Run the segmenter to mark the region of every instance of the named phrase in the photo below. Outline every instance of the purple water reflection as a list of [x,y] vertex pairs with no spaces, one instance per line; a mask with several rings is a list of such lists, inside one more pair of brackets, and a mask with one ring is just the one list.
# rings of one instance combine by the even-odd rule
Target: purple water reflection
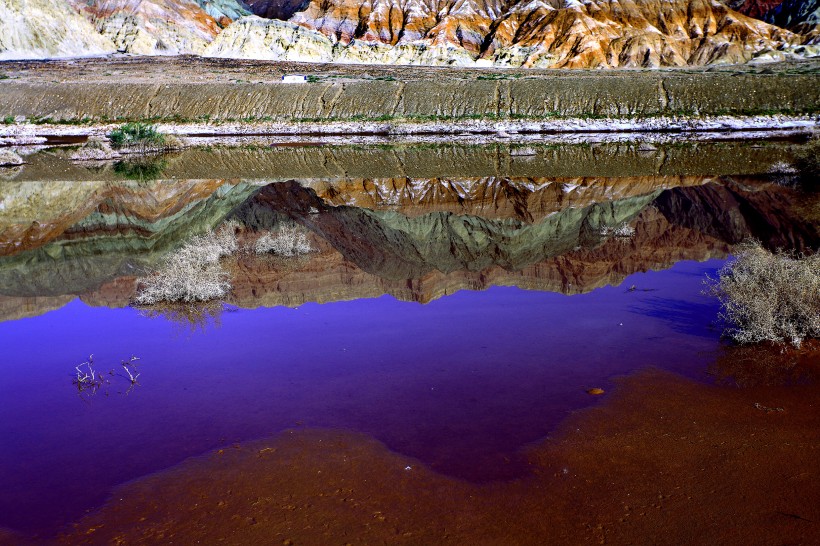
[[[132,309],[91,308],[77,301],[43,316],[0,324],[4,377],[0,385],[0,466],[0,525],[26,531],[49,531],[101,503],[116,484],[153,472],[225,444],[266,436],[292,426],[340,427],[368,433],[400,452],[419,458],[440,472],[473,480],[508,478],[526,472],[517,454],[521,447],[547,435],[567,413],[600,400],[584,393],[591,386],[611,387],[610,378],[651,365],[698,377],[718,343],[718,334],[707,327],[717,311],[715,303],[700,294],[703,275],[721,265],[716,261],[704,263],[682,262],[667,271],[632,275],[619,287],[606,287],[585,295],[571,296],[500,287],[481,292],[461,292],[425,305],[395,301],[392,297],[289,308],[242,310],[223,314],[221,327],[180,335],[178,327],[162,319],[146,319]],[[110,369],[132,354],[140,356],[141,385],[127,396],[117,394],[127,383],[112,384],[109,396],[98,395],[84,403],[71,383],[74,367],[93,352],[99,369]]]

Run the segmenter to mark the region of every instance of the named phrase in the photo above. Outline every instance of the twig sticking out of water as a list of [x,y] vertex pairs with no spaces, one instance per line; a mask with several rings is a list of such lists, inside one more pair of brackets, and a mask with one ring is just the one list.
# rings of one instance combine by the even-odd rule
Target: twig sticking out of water
[[76,376],[73,382],[80,392],[91,391],[92,395],[105,384],[109,382],[109,380],[95,371],[93,361],[93,354],[90,354],[88,360],[75,367],[76,372]]
[[[71,383],[76,386],[81,397],[87,400],[91,396],[95,395],[106,385],[111,383],[110,377],[115,376],[113,368],[105,375],[96,371],[94,366],[93,354],[89,356],[88,360],[75,367],[76,375]],[[121,365],[126,375],[117,374],[129,381],[130,385],[125,394],[128,394],[134,387],[139,385],[138,380],[140,373],[137,373],[136,362],[140,360],[137,356],[133,356],[128,360],[122,360]],[[108,395],[107,390],[103,393]]]
[[136,366],[135,362],[139,360],[139,358],[133,355],[129,361],[121,360],[121,365],[126,373],[130,382],[133,385],[137,383],[137,380],[140,374],[136,370]]

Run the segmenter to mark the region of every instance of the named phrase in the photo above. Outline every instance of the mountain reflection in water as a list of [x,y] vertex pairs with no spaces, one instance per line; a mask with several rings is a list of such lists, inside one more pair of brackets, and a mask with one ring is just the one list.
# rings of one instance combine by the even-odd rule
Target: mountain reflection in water
[[[74,295],[94,305],[126,305],[133,294],[135,278],[193,235],[212,228],[228,218],[239,220],[249,229],[268,229],[288,220],[306,226],[319,252],[292,264],[274,264],[241,258],[235,269],[231,302],[242,307],[302,304],[391,294],[400,299],[425,302],[460,289],[481,289],[497,284],[574,294],[617,283],[630,273],[665,268],[682,259],[703,260],[727,255],[731,245],[753,236],[769,247],[803,251],[817,247],[819,216],[816,198],[787,185],[795,176],[763,174],[778,166],[796,145],[787,142],[749,143],[728,142],[665,145],[527,146],[529,156],[519,156],[515,145],[443,147],[329,147],[189,150],[165,161],[167,180],[123,181],[109,164],[93,170],[46,151],[29,158],[27,169],[0,187],[0,317],[25,316],[62,305]],[[435,169],[453,171],[447,159],[472,176],[415,177],[395,175]],[[206,169],[216,174],[233,169],[235,178],[184,178],[186,169],[201,177]],[[612,237],[612,229],[625,224],[635,229],[634,237]],[[304,172],[313,176],[306,178],[288,176]]]
[[[0,429],[0,465],[11,470],[0,475],[0,527],[49,532],[102,502],[114,486],[215,448],[303,425],[349,429],[365,433],[442,473],[473,481],[508,479],[528,473],[521,448],[549,434],[568,412],[596,403],[585,391],[592,387],[612,388],[611,377],[653,365],[694,377],[734,375],[729,365],[713,366],[719,348],[715,302],[701,294],[703,275],[716,269],[736,243],[753,236],[769,248],[816,249],[818,244],[818,198],[789,185],[794,177],[767,174],[775,163],[788,156],[794,143],[731,143],[688,145],[536,146],[524,156],[514,145],[477,147],[194,149],[166,158],[152,180],[128,180],[123,167],[74,165],[56,151],[39,152],[0,184],[0,337],[8,370],[0,391],[5,410]],[[195,308],[130,308],[137,278],[190,238],[227,220],[239,221],[241,235],[293,222],[305,228],[316,251],[295,259],[271,259],[241,252],[227,263],[233,288],[225,303]],[[92,353],[101,371],[135,355],[139,357],[139,387],[119,397],[110,389],[80,400],[72,386],[73,370]]]

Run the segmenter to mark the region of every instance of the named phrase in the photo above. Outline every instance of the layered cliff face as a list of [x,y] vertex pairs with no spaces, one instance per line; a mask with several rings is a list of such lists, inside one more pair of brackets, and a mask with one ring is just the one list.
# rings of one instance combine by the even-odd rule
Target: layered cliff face
[[765,14],[764,18],[766,21],[776,25],[785,27],[806,36],[805,43],[815,45],[820,44],[820,0],[786,0]]
[[723,0],[730,8],[744,14],[803,35],[805,44],[815,44],[820,43],[820,0]]
[[[576,201],[557,204],[542,216],[527,220],[434,210],[449,201],[446,194],[425,214],[410,217],[402,209],[382,210],[347,205],[331,206],[312,190],[293,183],[268,185],[235,212],[233,216],[252,228],[269,228],[285,216],[305,226],[364,271],[395,282],[423,277],[436,271],[447,274],[460,271],[477,272],[497,267],[510,271],[520,271],[539,263],[560,257],[571,261],[570,256],[594,256],[610,238],[607,234],[614,227],[627,223],[638,227],[645,218],[653,218],[656,211],[664,215],[668,224],[697,232],[724,245],[735,244],[748,237],[759,238],[770,248],[785,247],[803,251],[814,247],[818,240],[818,230],[795,206],[800,196],[772,185],[739,184],[731,179],[715,180],[708,177],[684,177],[670,181],[671,189],[658,186],[643,194],[641,180],[617,179],[598,179],[589,185],[611,187],[609,198],[600,199],[605,192],[587,191],[568,180],[552,180],[566,192],[580,191]],[[520,194],[538,196],[539,190],[528,187],[527,181],[516,181]],[[562,292],[584,290],[587,284],[576,278],[575,288],[561,287]],[[525,210],[519,216],[533,216]]]
[[14,255],[29,249],[38,248],[58,238],[69,240],[88,236],[96,231],[95,224],[101,225],[101,231],[130,231],[148,235],[164,228],[169,219],[178,215],[182,216],[197,203],[224,192],[221,188],[227,184],[224,180],[189,180],[171,184],[158,182],[62,182],[56,181],[40,182],[30,181],[24,182],[6,181],[0,189],[0,257]]
[[222,27],[228,26],[234,20],[252,13],[249,6],[240,0],[197,0],[200,7]]
[[[74,18],[65,2],[80,10],[103,36],[113,42],[118,51],[139,54],[204,54],[210,56],[324,62],[436,65],[455,65],[592,68],[678,66],[770,60],[818,54],[817,2],[753,0],[618,0],[537,0],[533,1],[467,0],[256,0],[246,3],[239,0],[56,0],[38,13],[16,0],[5,2],[4,24],[24,29],[11,32],[0,49],[23,51],[15,56],[58,56],[76,52],[88,54],[111,51],[111,43],[98,37],[85,26],[78,26],[61,40],[55,32],[43,32],[42,28],[57,27]],[[762,18],[800,34],[764,22],[753,17]],[[28,28],[32,37],[21,38]]]
[[0,4],[0,60],[7,59],[63,57],[105,54],[117,50],[111,40],[97,33],[92,25],[64,1],[40,0],[3,0]]
[[295,12],[303,10],[308,4],[308,0],[248,0],[247,3],[253,13],[263,18],[285,20],[289,19]]
[[155,54],[182,54],[189,53],[200,54],[219,32],[218,23],[194,0],[68,0],[72,5],[90,19],[100,33],[114,42],[118,51],[136,54],[150,55]]
[[[734,11],[718,0],[628,1],[617,2],[564,0],[504,2],[496,0],[374,0],[362,3],[342,0],[312,0],[285,22],[243,18],[233,24],[211,44],[206,54],[216,56],[362,63],[479,65],[570,68],[683,66],[784,59],[792,50],[811,55],[815,50],[798,49],[808,39]],[[750,14],[763,12],[764,7],[743,6]]]
[[[66,303],[76,296],[93,305],[127,305],[136,290],[136,278],[190,238],[231,218],[241,222],[240,245],[252,244],[262,231],[290,222],[303,226],[316,250],[302,258],[280,259],[241,252],[227,264],[234,288],[229,302],[241,306],[288,305],[391,294],[400,299],[425,302],[462,289],[477,290],[500,284],[577,294],[620,281],[632,272],[668,267],[680,259],[698,260],[725,256],[732,245],[753,236],[771,248],[816,249],[820,241],[820,203],[817,195],[802,193],[772,175],[757,175],[793,154],[794,144],[773,142],[751,146],[741,143],[575,145],[540,147],[533,145],[352,147],[348,146],[193,149],[169,158],[160,180],[125,180],[113,165],[73,166],[53,150],[30,155],[21,173],[0,185],[0,316],[29,316]],[[625,223],[636,230],[629,236],[614,236],[611,230]]]
[[820,0],[785,0],[779,2],[764,14],[762,18],[768,22],[780,26],[790,28],[798,28],[802,25],[807,26],[815,26],[820,24]]
[[730,8],[743,14],[754,18],[763,20],[768,13],[782,4],[784,0],[722,0]]
[[[229,265],[233,286],[230,303],[244,307],[287,305],[376,297],[386,293],[403,300],[425,302],[462,290],[481,290],[497,284],[568,293],[586,292],[600,286],[617,284],[633,272],[666,268],[680,259],[697,260],[726,256],[733,244],[753,235],[771,247],[815,248],[820,241],[815,214],[807,216],[800,203],[804,198],[798,192],[752,178],[694,178],[669,181],[669,188],[644,194],[641,180],[598,178],[594,185],[611,188],[594,195],[581,195],[556,213],[530,222],[500,217],[492,218],[479,214],[480,207],[465,207],[477,214],[457,214],[436,209],[448,208],[449,197],[427,201],[428,213],[405,217],[403,206],[392,212],[348,205],[332,205],[309,187],[294,183],[274,183],[247,197],[232,215],[254,228],[267,228],[286,217],[308,227],[315,251],[302,258],[285,260],[242,254]],[[0,277],[5,287],[0,296],[0,320],[35,315],[67,304],[76,293],[89,305],[126,306],[134,294],[136,279],[123,264],[144,263],[150,251],[131,242],[131,255],[126,259],[118,249],[123,227],[134,220],[108,218],[109,229],[101,229],[98,211],[41,248],[23,253],[19,259],[0,259]],[[636,232],[629,238],[602,236],[598,227],[603,223],[627,219]],[[336,201],[342,195],[364,205],[373,193],[364,186],[340,181]],[[54,250],[74,245],[73,256],[53,258]],[[44,280],[61,280],[59,290],[45,290]],[[131,241],[150,240],[157,235],[134,233]],[[335,184],[323,182],[322,193],[328,196]],[[186,225],[170,214],[167,225]],[[202,214],[200,207],[188,212],[193,220]],[[203,224],[194,222],[183,229],[200,230]],[[527,181],[513,181],[526,193]],[[602,194],[611,194],[612,199],[594,202]],[[214,213],[225,215],[227,208],[219,205]],[[471,226],[469,234],[458,228],[463,225]],[[88,230],[95,216],[96,228]],[[208,223],[220,221],[209,215]]]
[[401,300],[425,303],[462,290],[483,290],[493,286],[515,286],[523,289],[558,292],[569,294],[584,293],[602,286],[619,284],[629,274],[650,269],[665,269],[680,259],[699,260],[725,257],[730,245],[715,237],[669,223],[654,207],[647,207],[632,220],[637,233],[629,240],[610,238],[593,247],[580,246],[560,255],[544,257],[538,261],[513,269],[494,264],[475,270],[463,268],[447,272],[433,269],[411,278],[391,278],[360,267],[345,256],[346,249],[338,250],[321,240],[316,244],[318,251],[293,264],[249,259],[241,260],[233,272],[234,287],[232,303],[244,307],[275,306],[279,305],[298,306],[308,302],[327,302],[374,297],[389,294]]
[[583,177],[564,178],[548,177],[531,178],[490,176],[478,178],[437,178],[431,179],[385,178],[308,183],[302,184],[311,188],[324,203],[334,206],[349,206],[381,212],[400,211],[403,216],[413,218],[433,213],[476,216],[489,220],[510,220],[529,223],[542,221],[546,217],[571,208],[584,208],[596,203],[614,201],[628,197],[651,194],[660,190],[681,186],[695,186],[712,182],[713,178],[705,176]]

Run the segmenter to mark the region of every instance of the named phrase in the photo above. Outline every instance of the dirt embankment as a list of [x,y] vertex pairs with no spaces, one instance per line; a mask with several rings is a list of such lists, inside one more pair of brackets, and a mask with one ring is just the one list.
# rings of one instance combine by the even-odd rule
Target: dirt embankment
[[[813,64],[774,69],[628,71],[476,70],[429,68],[400,69],[357,66],[298,65],[291,63],[227,63],[191,58],[154,59],[57,61],[38,64],[3,63],[0,68],[8,77],[0,82],[0,116],[60,122],[113,120],[290,122],[387,121],[419,123],[454,120],[547,120],[559,118],[639,118],[663,116],[701,117],[718,115],[747,116],[762,114],[811,114],[820,107],[820,75]],[[282,84],[276,76],[295,71],[309,75],[307,84]]]

